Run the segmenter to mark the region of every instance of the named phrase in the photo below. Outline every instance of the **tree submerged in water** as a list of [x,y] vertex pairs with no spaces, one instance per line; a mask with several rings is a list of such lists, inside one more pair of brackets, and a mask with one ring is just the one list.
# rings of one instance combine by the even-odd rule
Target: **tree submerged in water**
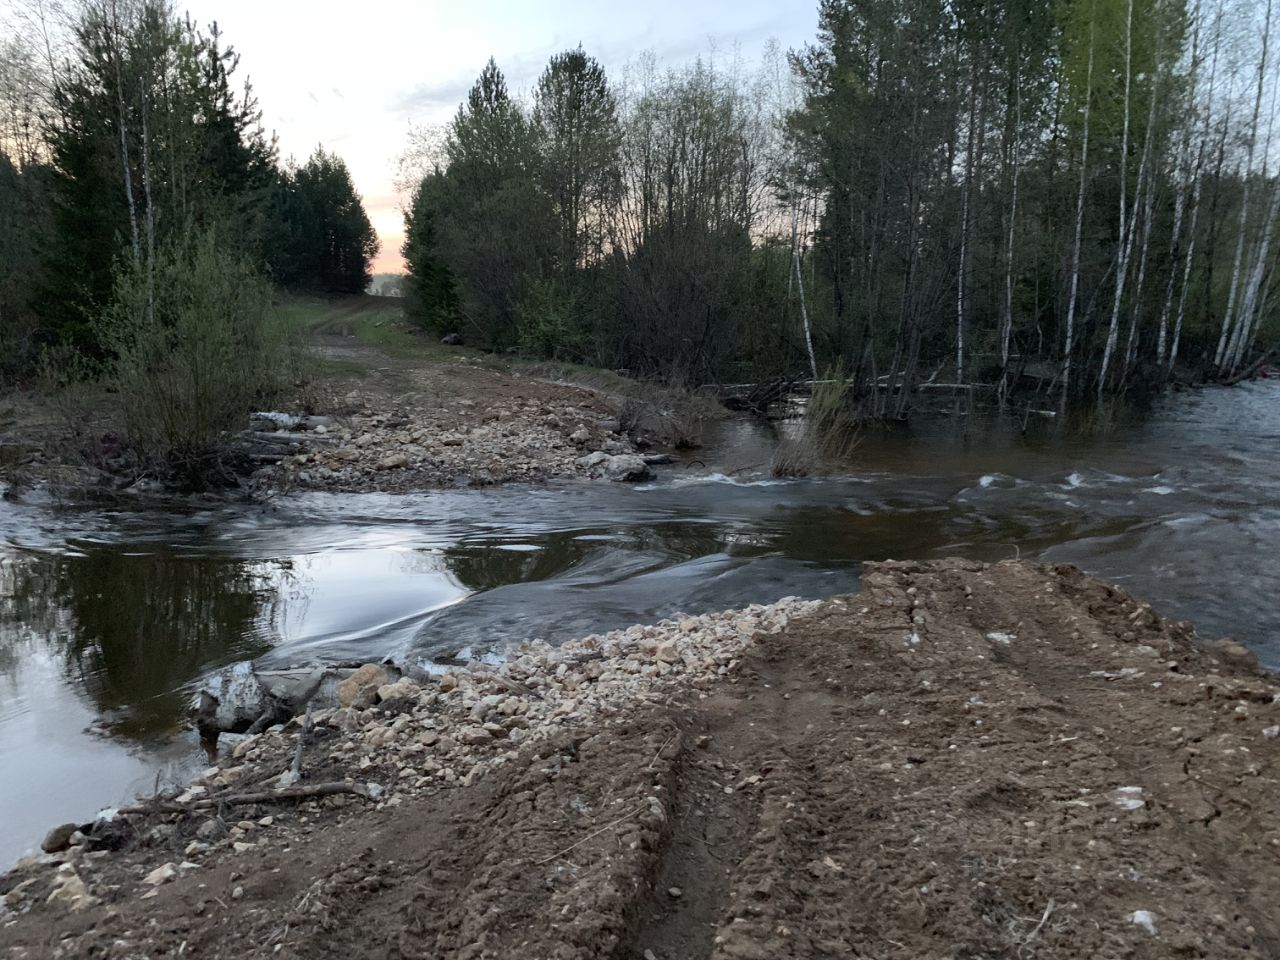
[[478,345],[581,360],[683,383],[797,377],[836,363],[849,372],[851,401],[873,416],[904,416],[920,384],[992,391],[992,398],[1039,395],[1039,407],[1156,387],[1173,376],[1233,379],[1265,359],[1278,337],[1273,281],[1280,181],[1272,167],[1268,114],[1277,89],[1272,7],[1229,0],[1087,0],[944,4],[933,0],[820,0],[818,39],[784,60],[775,51],[758,70],[706,61],[664,73],[643,59],[619,84],[580,48],[552,57],[528,104],[514,99],[492,60],[450,126],[406,217],[416,316],[463,326]]

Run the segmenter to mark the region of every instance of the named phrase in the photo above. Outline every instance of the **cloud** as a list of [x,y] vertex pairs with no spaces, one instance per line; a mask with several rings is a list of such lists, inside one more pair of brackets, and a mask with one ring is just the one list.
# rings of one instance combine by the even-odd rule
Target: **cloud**
[[[734,31],[731,36],[694,31],[675,36],[659,36],[651,26],[622,37],[577,36],[566,33],[557,36],[555,40],[536,49],[495,56],[512,94],[518,96],[531,91],[550,57],[559,52],[582,45],[586,52],[600,61],[611,73],[618,74],[641,54],[653,53],[660,68],[678,67],[700,57],[732,57],[736,48],[753,48],[774,37],[785,36],[794,30],[793,16],[774,13]],[[389,105],[392,110],[413,115],[452,111],[463,102],[487,60],[487,56],[477,59],[471,70],[457,73],[450,77],[421,84],[395,95]]]

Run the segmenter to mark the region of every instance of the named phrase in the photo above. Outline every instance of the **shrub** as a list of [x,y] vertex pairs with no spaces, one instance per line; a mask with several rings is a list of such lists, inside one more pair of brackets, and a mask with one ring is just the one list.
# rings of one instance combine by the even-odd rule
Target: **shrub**
[[245,423],[246,414],[269,398],[296,373],[296,355],[271,306],[271,286],[242,255],[220,245],[211,231],[158,251],[151,266],[134,259],[117,268],[112,300],[98,321],[99,336],[109,352],[108,383],[114,389],[127,442],[144,466],[166,479],[186,485],[204,485],[226,473],[225,460],[232,432]]

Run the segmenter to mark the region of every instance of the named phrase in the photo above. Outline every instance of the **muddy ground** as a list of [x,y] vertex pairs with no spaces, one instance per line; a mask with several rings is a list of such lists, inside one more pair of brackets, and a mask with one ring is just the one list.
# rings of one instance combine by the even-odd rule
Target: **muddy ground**
[[[871,564],[858,596],[831,599],[751,644],[728,676],[643,703],[612,726],[573,727],[525,747],[468,786],[446,786],[396,806],[344,798],[222,811],[257,841],[236,854],[231,847],[154,889],[138,881],[179,849],[206,816],[155,816],[138,825],[175,823],[178,837],[97,855],[89,890],[101,902],[72,914],[33,883],[31,902],[2,918],[0,957],[584,958],[991,957],[1280,957],[1279,682],[1257,673],[1238,647],[1208,651],[1189,630],[1075,568],[950,562]],[[0,890],[54,871],[46,862],[5,878]]]

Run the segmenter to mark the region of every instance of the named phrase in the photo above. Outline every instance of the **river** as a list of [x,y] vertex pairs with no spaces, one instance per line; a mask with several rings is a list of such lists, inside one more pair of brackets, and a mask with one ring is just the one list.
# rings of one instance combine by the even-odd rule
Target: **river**
[[187,778],[205,762],[182,717],[193,685],[220,665],[252,658],[275,664],[392,657],[437,661],[499,655],[507,644],[533,636],[553,641],[628,624],[799,595],[817,597],[856,589],[862,561],[960,556],[991,560],[1017,556],[1077,564],[1149,599],[1165,614],[1194,621],[1204,637],[1235,636],[1280,669],[1280,381],[1170,395],[1140,420],[1105,433],[1064,437],[1053,419],[1036,417],[1027,425],[1000,419],[940,420],[889,436],[863,437],[848,477],[783,482],[765,477],[774,438],[769,426],[744,419],[717,424],[704,449],[645,485],[576,484],[399,495],[292,495],[266,505],[177,510],[64,508],[39,497],[0,502],[0,866],[33,847],[48,827]]

